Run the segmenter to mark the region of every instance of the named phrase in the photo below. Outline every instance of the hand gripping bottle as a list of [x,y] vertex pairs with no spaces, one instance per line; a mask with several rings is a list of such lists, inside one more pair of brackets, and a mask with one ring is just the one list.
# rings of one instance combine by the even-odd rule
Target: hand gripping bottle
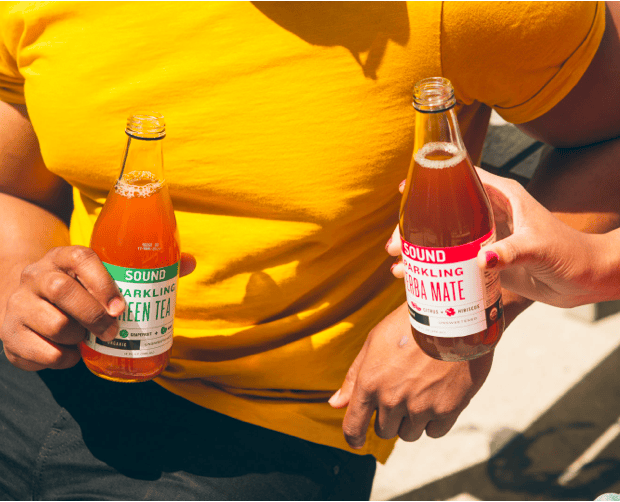
[[477,358],[493,350],[503,333],[504,321],[499,274],[492,271],[484,272],[479,269],[476,258],[481,246],[495,241],[495,228],[491,206],[463,143],[454,109],[456,102],[453,88],[448,80],[443,78],[427,78],[415,85],[414,102],[416,113],[414,151],[401,205],[399,221],[407,300],[413,336],[420,347],[431,357],[446,361],[461,361]]
[[122,382],[134,382],[150,380],[162,372],[168,363],[172,345],[173,325],[180,257],[179,237],[170,195],[164,178],[162,144],[165,133],[164,117],[157,113],[135,114],[128,119],[126,131],[128,138],[119,178],[110,193],[95,224],[90,245],[102,261],[124,296],[127,309],[118,317],[120,329],[116,338],[109,342],[101,341],[90,333],[80,345],[83,360],[90,371],[105,379]]

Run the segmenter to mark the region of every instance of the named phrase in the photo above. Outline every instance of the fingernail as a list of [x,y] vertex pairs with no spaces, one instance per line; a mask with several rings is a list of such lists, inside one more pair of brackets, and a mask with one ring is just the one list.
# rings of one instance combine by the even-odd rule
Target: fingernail
[[487,268],[493,268],[497,265],[499,261],[499,257],[498,254],[492,251],[487,251],[485,252],[486,264]]
[[399,261],[394,262],[391,266],[390,270],[391,270],[392,273],[393,271],[393,270],[399,263]]
[[399,185],[399,190],[405,189],[404,188],[406,184],[406,180],[403,180]]
[[337,401],[340,395],[341,391],[340,389],[334,393],[328,401],[329,404],[332,405]]
[[125,302],[119,298],[115,298],[110,302],[108,307],[111,314],[111,315],[116,316],[120,315],[124,310],[125,308]]
[[392,241],[392,237],[390,237],[385,246],[386,251],[387,249],[391,243]]

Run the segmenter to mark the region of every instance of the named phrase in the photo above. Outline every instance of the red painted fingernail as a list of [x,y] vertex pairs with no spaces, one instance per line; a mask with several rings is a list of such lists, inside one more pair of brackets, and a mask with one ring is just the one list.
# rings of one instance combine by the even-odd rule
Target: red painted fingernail
[[393,271],[393,270],[395,267],[395,266],[399,264],[400,260],[395,262],[394,262],[391,266],[390,270]]
[[403,189],[406,183],[406,180],[403,180],[399,185],[399,190]]
[[496,253],[492,251],[486,251],[485,254],[487,268],[493,268],[498,265],[499,259],[499,255]]
[[392,241],[392,237],[390,237],[385,246],[386,251],[387,249],[391,243]]

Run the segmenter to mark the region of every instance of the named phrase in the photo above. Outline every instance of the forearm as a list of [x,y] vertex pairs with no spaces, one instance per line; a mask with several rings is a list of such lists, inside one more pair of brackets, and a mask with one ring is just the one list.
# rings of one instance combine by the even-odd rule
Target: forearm
[[57,216],[34,204],[12,196],[0,193],[0,212],[3,224],[0,228],[0,325],[3,321],[8,297],[18,286],[22,270],[29,264],[39,260],[50,248],[58,246],[64,246],[69,244],[69,233],[66,224]]
[[[579,279],[581,284],[591,284],[592,302],[608,300],[619,297],[615,285],[620,283],[618,279],[614,277],[620,269],[620,251],[619,232],[607,233],[620,226],[620,172],[617,165],[620,157],[620,138],[587,147],[571,149],[551,149],[542,160],[527,189],[536,199],[559,219],[571,227],[590,234],[601,234],[586,240],[590,249],[587,253],[586,268]],[[506,308],[506,320],[508,324],[533,302],[505,289],[503,295]]]
[[39,260],[51,247],[67,245],[69,241],[67,225],[72,211],[71,196],[71,187],[63,180],[49,171],[46,167],[41,155],[37,137],[28,118],[28,113],[25,106],[0,102],[0,213],[2,217],[2,226],[0,226],[0,326],[4,320],[7,299],[18,286],[21,273],[25,266]]
[[620,300],[620,227],[604,234],[589,235],[590,252],[587,258],[589,263],[588,267],[589,281],[591,285],[591,300],[587,303],[592,303],[605,301]]
[[541,163],[528,187],[529,192],[557,217],[570,226],[580,231],[592,234],[601,234],[589,240],[592,246],[590,259],[593,289],[600,295],[595,301],[602,301],[620,298],[620,216],[620,137],[587,147],[551,150]]
[[566,244],[571,248],[564,251],[567,260],[571,253],[575,255],[571,266],[561,272],[577,288],[566,296],[574,295],[576,299],[581,294],[580,304],[610,300],[620,298],[620,202],[620,173],[617,160],[620,156],[620,138],[587,147],[550,150],[541,163],[527,189],[539,202],[570,227],[591,235],[583,238],[576,234]]
[[620,144],[620,138],[587,147],[571,149],[553,149],[543,159],[527,189],[534,197],[557,217],[575,229],[589,233],[602,234],[620,227]]

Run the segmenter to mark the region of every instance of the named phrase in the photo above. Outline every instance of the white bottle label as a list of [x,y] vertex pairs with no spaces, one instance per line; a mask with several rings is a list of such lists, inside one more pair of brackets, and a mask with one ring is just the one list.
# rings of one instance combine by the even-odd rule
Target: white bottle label
[[125,311],[118,318],[120,329],[116,338],[108,342],[100,340],[89,332],[85,341],[86,345],[97,352],[112,356],[131,358],[140,358],[158,355],[168,351],[172,345],[179,263],[166,267],[155,269],[133,269],[116,266],[104,262],[104,265],[116,283],[124,297],[126,305]]
[[412,327],[422,334],[440,337],[463,337],[483,331],[503,314],[499,276],[499,272],[491,271],[484,272],[478,267],[476,257],[481,247],[496,241],[494,230],[481,238],[465,245],[443,248],[428,248],[414,245],[402,239],[402,255],[405,272],[406,293]]

